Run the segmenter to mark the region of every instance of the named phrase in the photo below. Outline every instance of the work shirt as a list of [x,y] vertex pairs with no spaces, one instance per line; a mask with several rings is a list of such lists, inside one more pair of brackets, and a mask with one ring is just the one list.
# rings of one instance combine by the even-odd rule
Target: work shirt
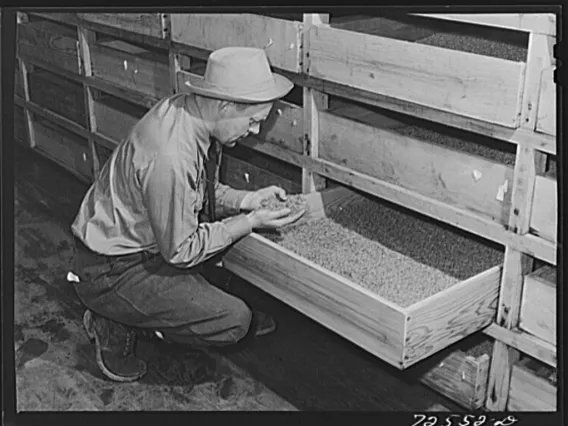
[[252,231],[249,220],[240,210],[241,202],[247,191],[238,191],[218,182],[218,167],[214,179],[217,214],[226,218],[214,223],[200,222],[199,217],[205,201],[206,179],[205,166],[210,145],[210,135],[206,128],[193,95],[179,94],[161,100],[132,128],[128,136],[118,145],[85,196],[72,227],[73,234],[92,250],[103,255],[122,255],[143,251],[160,252],[166,261],[178,267],[187,268],[194,266],[210,258]]

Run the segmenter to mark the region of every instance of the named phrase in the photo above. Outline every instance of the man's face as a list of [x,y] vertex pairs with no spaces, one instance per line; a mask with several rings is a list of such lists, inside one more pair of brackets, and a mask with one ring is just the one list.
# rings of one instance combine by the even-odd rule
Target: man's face
[[243,109],[239,108],[235,103],[224,103],[221,108],[218,121],[213,132],[214,137],[225,146],[230,147],[234,147],[238,141],[243,139],[250,134],[258,134],[260,130],[260,125],[268,116],[274,103],[268,103],[251,105]]

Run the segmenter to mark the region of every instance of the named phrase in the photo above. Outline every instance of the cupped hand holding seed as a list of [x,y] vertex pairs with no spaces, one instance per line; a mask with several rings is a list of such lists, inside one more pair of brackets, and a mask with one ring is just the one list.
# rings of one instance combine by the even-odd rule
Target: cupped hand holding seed
[[292,215],[290,209],[286,208],[274,211],[262,208],[253,211],[247,215],[251,225],[252,229],[276,229],[284,227],[293,223],[300,219],[305,212],[305,210],[300,211]]
[[258,209],[262,206],[262,202],[267,199],[274,197],[276,197],[282,201],[286,200],[287,196],[284,189],[274,185],[251,192],[247,193],[243,199],[240,206],[241,210],[248,211],[252,211]]

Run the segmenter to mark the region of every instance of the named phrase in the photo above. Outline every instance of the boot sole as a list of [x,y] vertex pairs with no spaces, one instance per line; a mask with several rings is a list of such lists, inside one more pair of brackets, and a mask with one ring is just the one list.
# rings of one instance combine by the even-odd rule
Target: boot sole
[[83,325],[86,332],[91,342],[95,342],[96,352],[96,361],[99,368],[105,376],[114,381],[121,382],[132,382],[138,380],[143,377],[146,373],[146,371],[138,375],[130,377],[120,376],[117,375],[108,370],[104,364],[102,357],[102,353],[100,341],[95,331],[94,332],[90,326],[89,328],[89,322],[88,318],[92,315],[87,310],[83,317]]

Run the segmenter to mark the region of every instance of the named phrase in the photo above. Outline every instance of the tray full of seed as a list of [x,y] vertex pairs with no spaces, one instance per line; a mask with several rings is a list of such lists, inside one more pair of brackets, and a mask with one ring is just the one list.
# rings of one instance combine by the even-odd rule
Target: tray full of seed
[[[470,237],[461,232],[370,196],[361,194],[341,185],[304,195],[306,213],[300,221],[278,232],[253,234],[238,242],[223,259],[225,267],[375,355],[400,369],[405,369],[490,324],[495,314],[503,256],[501,249]],[[291,198],[291,206],[297,206],[298,198]]]

